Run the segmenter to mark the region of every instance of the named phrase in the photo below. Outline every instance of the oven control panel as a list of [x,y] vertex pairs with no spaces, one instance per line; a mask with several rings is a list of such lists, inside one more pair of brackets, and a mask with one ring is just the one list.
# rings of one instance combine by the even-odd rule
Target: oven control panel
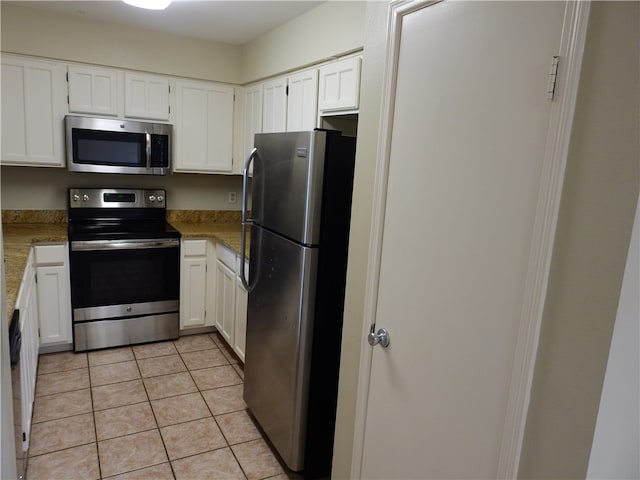
[[69,188],[69,208],[161,208],[166,209],[166,191],[162,189],[117,189],[95,188]]

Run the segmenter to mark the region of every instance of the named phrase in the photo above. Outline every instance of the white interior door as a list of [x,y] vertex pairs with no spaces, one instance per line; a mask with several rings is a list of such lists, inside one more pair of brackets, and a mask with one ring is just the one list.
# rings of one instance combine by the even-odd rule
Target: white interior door
[[397,74],[391,93],[392,100],[386,193],[375,263],[379,269],[378,284],[373,287],[372,320],[391,334],[389,348],[373,347],[360,469],[361,478],[496,478],[498,465],[532,245],[552,102],[545,97],[551,60],[560,47],[565,5],[560,2],[446,2],[407,7],[396,27],[397,60],[389,72]]

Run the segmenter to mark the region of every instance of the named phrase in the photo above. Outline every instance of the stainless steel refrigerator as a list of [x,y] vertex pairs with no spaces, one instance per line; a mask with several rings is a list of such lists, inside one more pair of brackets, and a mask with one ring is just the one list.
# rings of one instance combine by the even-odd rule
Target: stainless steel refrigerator
[[[250,257],[248,279],[244,278],[248,292],[247,330],[244,375],[244,398],[251,412],[283,460],[292,471],[304,471],[305,478],[317,478],[329,475],[333,448],[340,350],[355,151],[355,139],[334,131],[315,130],[308,132],[294,132],[256,135],[254,149],[245,166],[243,185],[243,234],[250,227]],[[247,218],[248,177],[252,166],[254,171],[251,181],[252,219]]]

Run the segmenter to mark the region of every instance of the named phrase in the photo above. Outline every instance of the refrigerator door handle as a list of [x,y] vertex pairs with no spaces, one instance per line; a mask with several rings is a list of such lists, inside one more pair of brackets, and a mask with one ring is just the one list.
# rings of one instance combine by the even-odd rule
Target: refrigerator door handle
[[241,242],[241,256],[242,260],[241,265],[242,265],[240,277],[242,283],[247,292],[252,290],[247,280],[244,265],[244,261],[246,257],[246,234],[247,226],[253,223],[252,219],[247,219],[247,208],[248,186],[248,178],[250,166],[257,155],[257,148],[254,147],[247,158],[243,171],[242,215]]

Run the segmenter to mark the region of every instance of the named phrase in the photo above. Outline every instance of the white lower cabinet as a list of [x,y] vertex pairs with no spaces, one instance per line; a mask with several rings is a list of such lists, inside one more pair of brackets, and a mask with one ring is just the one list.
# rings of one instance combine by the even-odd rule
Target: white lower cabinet
[[180,330],[215,326],[222,337],[244,363],[246,332],[247,293],[239,278],[240,266],[239,255],[233,250],[219,243],[203,239],[187,239],[182,241],[181,279],[180,296]]
[[[247,318],[248,293],[241,281],[240,276],[240,271],[238,271],[238,276],[236,279],[235,304],[235,316],[234,335],[233,348],[235,352],[244,363],[245,360],[246,334]],[[248,261],[244,264],[247,265]]]
[[41,347],[61,344],[70,344],[72,340],[70,287],[69,271],[68,248],[66,243],[62,244],[40,245],[34,246],[34,260],[37,283],[37,296],[40,339],[39,343]]
[[[224,245],[218,244],[216,248],[216,315],[215,326],[243,363],[245,358],[247,305],[248,295],[240,279],[240,256]],[[245,269],[249,267],[245,261]]]
[[180,311],[180,329],[210,326],[213,322],[207,322],[206,307],[206,300],[208,291],[207,278],[207,240],[203,239],[188,240],[182,240],[181,251],[182,255],[181,268]]
[[234,341],[235,331],[234,325],[235,321],[235,298],[236,280],[237,276],[235,270],[235,253],[219,243],[216,247],[216,265],[215,263],[216,288],[215,326],[226,341],[232,346]]
[[20,397],[22,414],[22,448],[25,452],[29,447],[29,437],[35,393],[36,374],[37,370],[39,342],[38,333],[39,323],[38,319],[39,315],[37,294],[36,275],[33,257],[33,250],[31,250],[28,257],[27,263],[18,292],[15,305],[15,309],[19,311],[19,320],[21,335],[20,363],[21,373]]

